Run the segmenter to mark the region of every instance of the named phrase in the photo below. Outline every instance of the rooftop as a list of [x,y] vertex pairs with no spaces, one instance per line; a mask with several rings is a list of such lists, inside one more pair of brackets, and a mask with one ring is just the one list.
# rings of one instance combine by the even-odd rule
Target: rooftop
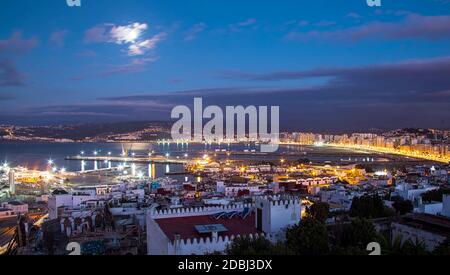
[[450,237],[450,219],[446,217],[426,214],[410,214],[403,217],[400,221],[400,223],[406,225],[432,232],[445,236]]
[[205,237],[210,237],[211,234],[200,234],[196,228],[199,225],[215,225],[222,224],[228,231],[219,233],[219,236],[231,236],[255,234],[261,234],[262,232],[257,230],[255,226],[255,214],[251,214],[245,220],[238,216],[230,219],[224,218],[217,220],[208,215],[204,216],[195,216],[175,218],[171,218],[155,219],[156,222],[165,234],[171,241],[175,241],[175,235],[180,235],[182,239],[189,239]]

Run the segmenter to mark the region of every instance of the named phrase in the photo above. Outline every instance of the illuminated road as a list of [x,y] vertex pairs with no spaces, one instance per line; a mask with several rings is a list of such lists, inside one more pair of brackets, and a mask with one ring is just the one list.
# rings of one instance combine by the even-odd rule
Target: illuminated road
[[[407,152],[403,151],[384,148],[358,145],[354,145],[332,144],[324,144],[323,147],[331,147],[341,149],[346,149],[368,151],[378,153],[388,154],[417,159],[421,159],[438,162],[449,164],[450,162],[450,158],[429,155],[429,154],[425,155],[421,153]],[[303,144],[295,143],[280,143],[280,145],[284,145],[303,146]]]

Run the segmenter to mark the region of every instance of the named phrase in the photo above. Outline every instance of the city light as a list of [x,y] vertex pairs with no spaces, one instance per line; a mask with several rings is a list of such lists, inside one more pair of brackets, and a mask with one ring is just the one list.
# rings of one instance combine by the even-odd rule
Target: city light
[[374,175],[379,176],[387,176],[388,175],[387,171],[378,171],[374,173],[376,174]]
[[96,156],[99,154],[97,153],[99,152],[95,151],[92,153]]
[[47,161],[48,165],[52,166],[54,163],[55,162],[51,159],[50,159]]

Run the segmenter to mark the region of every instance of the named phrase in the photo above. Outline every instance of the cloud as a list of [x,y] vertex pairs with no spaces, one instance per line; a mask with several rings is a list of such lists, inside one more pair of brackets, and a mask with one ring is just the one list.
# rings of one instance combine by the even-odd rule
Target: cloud
[[[354,67],[325,68],[301,71],[285,71],[262,74],[242,73],[225,73],[228,78],[259,82],[257,86],[223,87],[173,91],[149,91],[149,93],[97,99],[107,105],[113,104],[119,106],[159,106],[158,115],[164,114],[169,118],[171,107],[178,105],[192,105],[194,97],[202,97],[206,105],[232,106],[239,105],[251,105],[262,106],[273,105],[280,106],[282,113],[281,121],[285,125],[294,125],[299,128],[330,130],[335,129],[365,129],[375,127],[395,128],[408,126],[431,127],[450,127],[450,79],[446,76],[450,75],[450,56],[431,59],[405,61],[395,63]],[[286,88],[285,80],[301,80],[311,78],[324,78],[319,84],[308,86],[299,84]],[[283,80],[282,86],[261,86],[268,82],[275,83]],[[446,124],[440,125],[443,120]]]
[[249,19],[229,25],[229,30],[232,32],[239,32],[249,28],[253,28],[253,29],[257,28],[257,20],[253,18],[247,18]]
[[[294,87],[290,88],[280,87],[232,87],[201,89],[172,92],[159,92],[153,91],[146,94],[118,97],[104,98],[100,100],[133,104],[149,102],[161,104],[192,106],[194,97],[202,97],[205,105],[232,106],[241,105],[246,106],[250,105],[261,106],[280,106],[281,115],[280,120],[283,128],[329,131],[358,130],[374,128],[388,129],[402,127],[438,127],[445,128],[450,126],[450,80],[446,80],[444,76],[450,71],[450,58],[441,60],[434,60],[414,61],[382,66],[371,66],[356,68],[325,69],[301,72],[299,77],[333,76],[330,81],[311,87]],[[279,73],[277,79],[291,79],[293,74]],[[165,114],[169,117],[170,109]],[[275,79],[271,74],[270,79]]]
[[56,31],[51,34],[49,40],[50,43],[58,47],[63,47],[65,43],[65,39],[66,37],[69,33],[70,32],[66,30],[62,30],[60,31]]
[[163,40],[167,37],[167,33],[163,32],[153,36],[152,38],[145,40],[141,42],[134,43],[129,46],[128,53],[131,56],[144,55],[147,51],[155,49],[158,43]]
[[[450,72],[450,56],[432,59],[416,60],[386,64],[355,67],[325,68],[312,70],[275,72],[263,74],[243,73],[227,73],[228,77],[251,81],[252,86],[229,87],[217,87],[174,91],[154,90],[139,94],[102,98],[91,101],[95,103],[60,106],[51,106],[26,112],[32,122],[43,119],[42,115],[43,111],[59,115],[47,116],[54,120],[63,118],[71,121],[94,120],[169,120],[171,109],[177,105],[192,106],[194,97],[203,97],[204,105],[233,106],[239,105],[272,106],[280,106],[280,120],[282,129],[290,129],[310,131],[347,131],[371,129],[371,128],[388,129],[403,127],[433,127],[446,128],[450,127],[450,80],[446,77]],[[316,78],[325,77],[323,82],[309,87],[299,84],[286,86],[285,80]],[[80,119],[74,114],[85,114]],[[277,81],[283,81],[281,86],[276,85]],[[270,82],[270,86],[261,86]]]
[[390,23],[380,22],[372,22],[359,26],[343,29],[339,29],[327,31],[316,31],[302,32],[294,31],[287,34],[285,39],[292,40],[300,40],[302,41],[314,39],[351,40],[356,41],[369,38],[378,38],[394,40],[401,39],[420,39],[433,40],[446,39],[450,38],[450,16],[424,16],[416,14],[408,14],[402,21]]
[[120,44],[133,44],[137,42],[140,38],[142,36],[143,32],[147,30],[148,26],[147,24],[143,23],[134,23],[129,25],[123,26],[113,26],[110,32],[111,37],[114,41],[115,43]]
[[36,38],[23,39],[21,32],[14,32],[10,38],[4,40],[0,40],[0,87],[15,86],[21,86],[25,85],[25,79],[24,75],[19,72],[14,62],[15,59],[27,53],[37,46],[38,42]]
[[0,56],[5,55],[19,55],[27,53],[37,46],[38,42],[39,41],[35,38],[23,39],[22,37],[22,33],[20,32],[14,32],[10,38],[5,40],[0,40]]
[[316,23],[315,22],[315,26],[322,27],[326,27],[336,25],[336,22],[334,21],[327,20],[323,20],[321,21],[320,21]]
[[18,72],[15,66],[12,62],[7,59],[2,59],[4,60],[0,60],[0,87],[15,86],[21,86],[25,85],[24,80],[24,76]]
[[85,32],[85,36],[84,39],[85,43],[96,43],[109,42],[110,40],[110,36],[108,30],[111,27],[107,24],[103,25],[99,25],[89,29]]
[[97,75],[101,76],[110,76],[118,74],[123,74],[134,73],[144,71],[147,64],[155,62],[157,58],[148,57],[150,58],[140,58],[132,59],[130,63],[124,65],[114,66],[112,68],[102,71]]
[[204,23],[198,23],[191,27],[185,34],[184,40],[187,41],[191,41],[196,39],[198,35],[206,29],[206,24]]
[[345,16],[346,18],[359,19],[363,17],[359,14],[355,12],[351,12],[349,13]]
[[145,55],[149,51],[155,49],[158,43],[167,37],[167,32],[161,32],[149,38],[145,38],[144,35],[148,28],[147,23],[140,23],[136,22],[128,25],[103,24],[94,27],[86,31],[84,41],[87,43],[114,43],[120,45],[127,45],[127,52],[129,56]]
[[94,77],[108,77],[121,74],[125,74],[136,73],[144,71],[147,65],[154,62],[159,59],[155,57],[140,57],[131,59],[129,63],[118,65],[109,65],[106,69],[96,72],[92,74],[86,74],[74,76],[70,78],[70,80],[77,81],[83,80]]
[[309,21],[305,20],[301,20],[297,22],[297,25],[301,27],[308,26],[310,24]]

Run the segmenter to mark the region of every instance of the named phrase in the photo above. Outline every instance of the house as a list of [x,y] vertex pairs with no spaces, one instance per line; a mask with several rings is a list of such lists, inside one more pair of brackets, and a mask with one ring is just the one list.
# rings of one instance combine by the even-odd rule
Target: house
[[7,219],[13,217],[15,217],[16,216],[12,210],[11,209],[1,208],[0,209],[0,220],[3,219]]
[[295,198],[269,197],[259,197],[254,204],[248,204],[182,209],[173,209],[160,211],[150,210],[147,214],[147,247],[149,255],[202,255],[215,252],[224,252],[227,246],[237,237],[244,237],[255,238],[263,236],[273,241],[282,236],[285,229],[289,226],[299,223],[301,218],[301,201]]
[[28,204],[16,201],[12,201],[8,202],[2,203],[1,208],[7,209],[11,210],[12,215],[20,215],[27,214],[28,212]]

